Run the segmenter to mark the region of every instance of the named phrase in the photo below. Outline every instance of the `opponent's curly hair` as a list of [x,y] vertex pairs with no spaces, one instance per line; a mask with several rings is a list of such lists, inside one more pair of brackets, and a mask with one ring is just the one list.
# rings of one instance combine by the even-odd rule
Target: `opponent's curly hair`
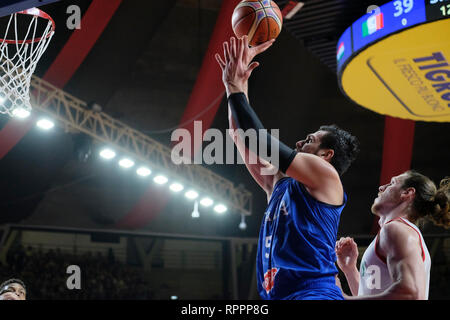
[[426,220],[432,221],[435,225],[443,227],[447,229],[450,227],[450,214],[449,210],[450,190],[450,177],[446,177],[440,181],[439,188],[437,188],[433,181],[427,177],[413,170],[411,170],[406,172],[407,176],[403,183],[402,189],[406,189],[411,187],[415,189],[416,193],[413,202],[414,215],[410,218],[418,222]]

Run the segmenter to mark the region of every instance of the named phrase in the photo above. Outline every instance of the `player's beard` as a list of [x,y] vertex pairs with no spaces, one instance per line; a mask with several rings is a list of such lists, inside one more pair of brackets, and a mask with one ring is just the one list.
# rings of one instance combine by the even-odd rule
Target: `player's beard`
[[377,213],[379,208],[378,204],[374,201],[374,202],[371,207],[371,210],[372,214],[377,215],[379,214]]
[[377,198],[375,198],[373,203],[371,207],[371,212],[375,215],[379,216],[383,215],[384,212],[389,212],[393,210],[399,205],[401,204],[401,201],[399,197],[399,194],[394,192],[386,192],[385,190],[385,192],[378,194]]

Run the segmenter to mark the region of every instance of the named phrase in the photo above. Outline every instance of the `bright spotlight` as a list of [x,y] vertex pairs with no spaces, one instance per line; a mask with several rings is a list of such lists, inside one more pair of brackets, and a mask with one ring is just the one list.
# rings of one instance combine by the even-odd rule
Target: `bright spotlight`
[[195,219],[195,218],[199,218],[200,216],[200,214],[198,210],[198,203],[199,202],[195,201],[194,208],[193,213],[192,211],[191,217]]
[[227,207],[226,206],[222,204],[219,204],[214,207],[214,211],[215,211],[220,214],[221,214],[227,211]]
[[162,185],[168,182],[168,178],[162,175],[159,175],[157,176],[153,179],[155,183]]
[[137,169],[136,173],[140,176],[145,177],[149,176],[151,174],[151,170],[145,167],[139,167],[141,168]]
[[207,197],[203,198],[200,202],[201,205],[205,207],[208,207],[212,205],[213,204],[213,200]]
[[174,192],[179,192],[183,190],[184,188],[184,186],[179,183],[174,183],[172,184],[171,184],[169,188]]
[[37,126],[42,129],[45,130],[49,130],[53,128],[55,124],[50,120],[45,118],[44,119],[40,119],[37,123]]
[[[29,117],[31,113],[27,110],[23,108],[17,108],[12,111],[13,117],[23,119]],[[1,99],[2,99],[0,96],[0,104],[2,104],[2,103]]]
[[2,95],[0,95],[0,105],[2,105],[6,100],[4,96]]
[[242,230],[246,230],[247,226],[246,222],[245,221],[245,216],[243,215],[241,215],[241,221],[239,225],[239,229]]
[[193,190],[190,190],[186,192],[185,195],[188,199],[193,200],[197,198],[199,196],[197,192]]
[[104,158],[110,160],[108,159],[113,159],[116,155],[116,154],[113,150],[109,149],[104,149],[100,152],[100,156]]
[[134,166],[135,163],[132,160],[125,158],[119,161],[119,165],[124,168],[129,168],[133,166]]

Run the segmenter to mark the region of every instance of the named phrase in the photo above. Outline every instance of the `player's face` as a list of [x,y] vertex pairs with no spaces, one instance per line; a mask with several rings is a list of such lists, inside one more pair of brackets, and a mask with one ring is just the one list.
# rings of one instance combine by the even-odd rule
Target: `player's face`
[[16,283],[12,283],[1,289],[3,293],[0,296],[0,300],[26,300],[26,292],[24,288],[20,284]]
[[296,143],[296,151],[299,152],[314,154],[318,153],[322,137],[327,133],[324,131],[318,131],[307,135],[307,137],[303,140],[301,140]]
[[375,199],[371,209],[374,214],[379,214],[383,212],[388,212],[392,209],[399,205],[404,199],[401,197],[403,189],[402,190],[403,183],[406,177],[406,173],[393,177],[389,183],[381,186],[380,185],[378,195]]

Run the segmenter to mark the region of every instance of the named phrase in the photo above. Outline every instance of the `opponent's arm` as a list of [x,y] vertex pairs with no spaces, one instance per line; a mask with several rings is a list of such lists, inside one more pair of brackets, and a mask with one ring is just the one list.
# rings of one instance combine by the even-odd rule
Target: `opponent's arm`
[[345,276],[351,292],[352,296],[358,296],[359,287],[360,275],[359,271],[355,268],[351,268],[353,269],[346,270],[344,273]]
[[356,298],[351,297],[350,299],[379,300],[392,300],[390,299],[404,300],[408,299],[415,300],[426,298],[426,275],[419,242],[420,241],[416,233],[407,226],[397,222],[393,222],[383,227],[380,232],[380,253],[385,255],[388,268],[393,284],[383,292],[379,294],[370,296],[360,296]]
[[350,289],[353,296],[358,296],[359,286],[360,274],[357,268],[358,249],[356,244],[352,238],[346,237],[340,239],[336,244],[335,251],[336,251],[338,267],[341,269],[345,276]]

